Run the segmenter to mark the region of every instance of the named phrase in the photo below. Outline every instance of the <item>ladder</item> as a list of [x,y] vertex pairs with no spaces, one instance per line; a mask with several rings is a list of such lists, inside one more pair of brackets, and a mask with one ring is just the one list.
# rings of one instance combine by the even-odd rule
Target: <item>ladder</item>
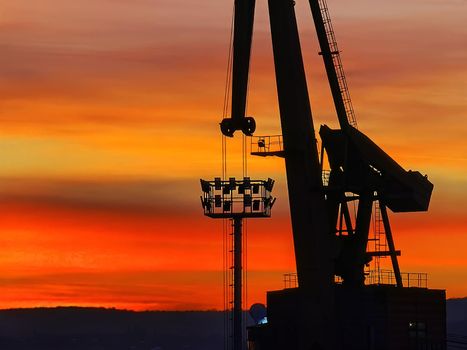
[[344,72],[343,66],[333,28],[326,0],[318,0],[319,5],[325,28],[327,39],[332,56],[333,62],[337,76],[339,86],[346,113],[347,119],[350,125],[357,128],[357,123],[349,91]]
[[[387,243],[386,238],[386,233],[384,227],[383,219],[381,214],[380,205],[378,200],[374,202],[374,222],[373,233],[374,247],[374,251],[378,253],[388,251]],[[381,270],[381,258],[386,257],[381,255],[374,255],[374,270],[377,274],[378,284],[382,283],[381,282],[381,278],[380,274]]]

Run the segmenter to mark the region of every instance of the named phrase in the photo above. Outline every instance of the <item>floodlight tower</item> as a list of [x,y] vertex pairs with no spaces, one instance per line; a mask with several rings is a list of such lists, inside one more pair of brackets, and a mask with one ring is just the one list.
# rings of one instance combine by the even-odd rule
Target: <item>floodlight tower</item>
[[252,180],[248,177],[245,177],[241,180],[236,180],[233,176],[227,180],[222,180],[218,177],[211,181],[200,180],[203,193],[201,197],[201,201],[205,216],[217,219],[231,219],[233,230],[233,283],[230,285],[233,290],[233,307],[230,311],[231,313],[232,325],[231,332],[233,340],[233,350],[242,350],[244,343],[243,331],[244,327],[242,310],[243,310],[242,290],[243,286],[242,247],[242,227],[244,218],[261,218],[270,217],[271,213],[271,209],[276,199],[271,194],[274,184],[274,180],[270,179],[266,180]]

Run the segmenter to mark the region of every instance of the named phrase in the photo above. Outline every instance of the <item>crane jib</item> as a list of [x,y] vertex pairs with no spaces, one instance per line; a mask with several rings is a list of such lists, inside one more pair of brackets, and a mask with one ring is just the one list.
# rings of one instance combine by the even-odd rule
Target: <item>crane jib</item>
[[232,137],[235,131],[240,130],[246,135],[252,136],[256,128],[256,124],[253,118],[245,116],[247,95],[251,48],[252,40],[255,5],[255,0],[236,0],[234,12],[233,56],[232,79],[231,118],[224,118],[221,123],[221,130],[224,135]]

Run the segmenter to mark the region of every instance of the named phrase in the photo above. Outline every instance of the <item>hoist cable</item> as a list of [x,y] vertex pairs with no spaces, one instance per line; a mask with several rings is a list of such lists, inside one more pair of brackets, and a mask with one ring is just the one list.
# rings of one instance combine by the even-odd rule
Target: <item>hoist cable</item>
[[[231,283],[232,273],[230,268],[231,264],[229,253],[232,249],[231,234],[231,221],[227,219],[222,219],[223,271],[223,299],[224,321],[224,350],[230,350],[231,346],[231,337],[230,302],[232,297],[230,287]],[[222,115],[222,119],[226,118],[228,113],[230,94],[230,88],[232,76],[232,58],[233,36],[235,5],[233,5],[230,27],[230,34],[225,82],[223,108]],[[222,170],[221,168],[222,180],[225,180],[227,175],[227,145],[226,136],[221,133]]]

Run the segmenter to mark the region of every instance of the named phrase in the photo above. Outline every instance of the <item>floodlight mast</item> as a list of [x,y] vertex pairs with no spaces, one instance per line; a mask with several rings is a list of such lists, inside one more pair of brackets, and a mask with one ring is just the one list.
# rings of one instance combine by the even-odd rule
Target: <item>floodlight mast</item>
[[[244,342],[243,303],[242,296],[243,287],[242,244],[243,240],[242,235],[243,218],[266,218],[270,217],[272,208],[275,202],[275,198],[271,195],[274,185],[274,181],[270,178],[267,180],[252,180],[248,177],[244,177],[241,181],[231,177],[227,180],[222,180],[218,177],[212,181],[200,180],[203,194],[201,197],[201,202],[205,215],[212,218],[223,219],[230,219],[232,224],[233,232],[231,232],[233,240],[232,244],[233,262],[231,269],[233,271],[232,282],[228,282],[233,291],[232,309],[229,311],[232,322],[230,332],[233,343],[232,350],[244,350]],[[229,339],[227,339],[227,344],[231,344]],[[231,349],[229,346],[227,350]]]

